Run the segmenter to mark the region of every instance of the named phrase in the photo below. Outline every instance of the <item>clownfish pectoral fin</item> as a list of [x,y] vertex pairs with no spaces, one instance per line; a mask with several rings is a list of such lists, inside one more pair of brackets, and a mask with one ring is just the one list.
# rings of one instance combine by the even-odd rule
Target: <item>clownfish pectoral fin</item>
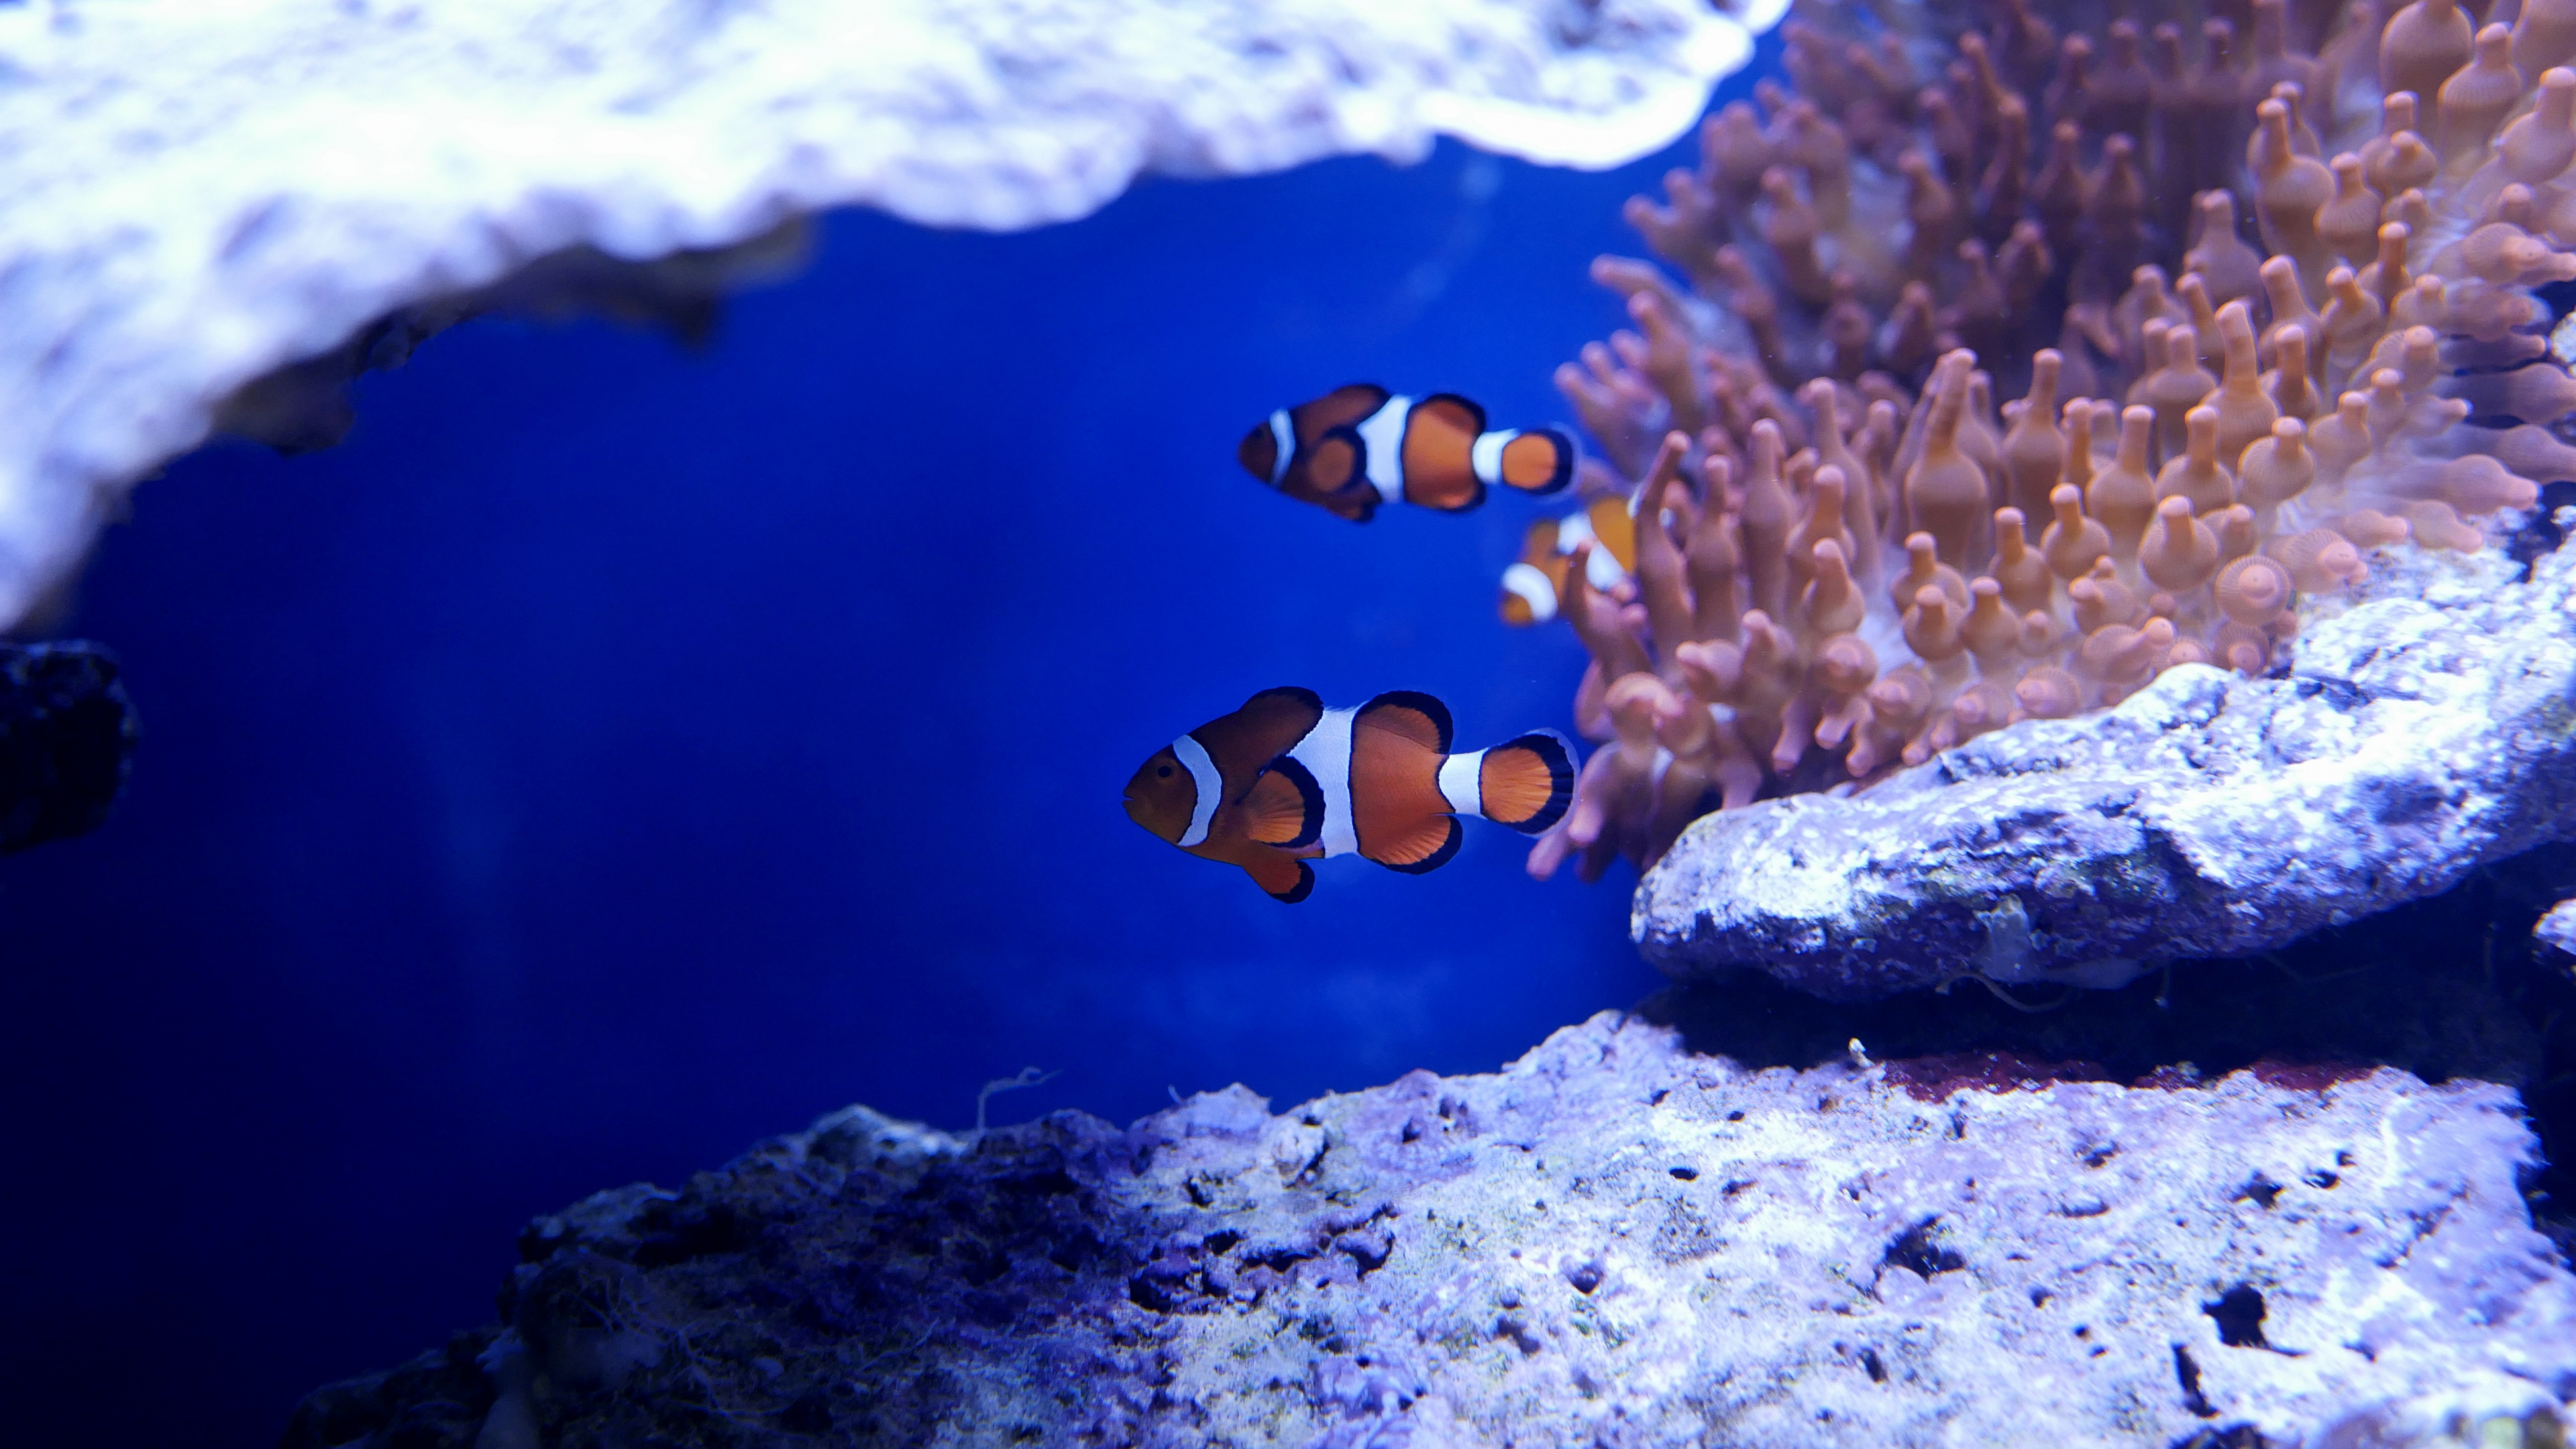
[[1453,737],[1453,724],[1447,707],[1437,698],[1419,691],[1402,690],[1382,692],[1360,707],[1354,718],[1354,728],[1366,727],[1387,730],[1418,743],[1438,755],[1448,754]]
[[1473,509],[1484,500],[1485,484],[1473,465],[1474,446],[1484,431],[1483,409],[1465,398],[1446,393],[1430,395],[1413,404],[1406,418],[1400,453],[1403,498],[1418,506],[1453,512]]
[[1473,444],[1472,462],[1475,475],[1486,483],[1510,487],[1521,492],[1542,495],[1558,492],[1573,482],[1579,457],[1572,436],[1555,429],[1485,432]]
[[1481,752],[1481,758],[1456,756],[1444,764],[1440,784],[1453,805],[1465,805],[1461,798],[1469,781],[1451,779],[1454,768],[1473,761],[1475,808],[1487,819],[1526,834],[1541,834],[1563,816],[1571,802],[1576,774],[1575,754],[1567,739],[1553,730],[1530,733]]
[[1255,884],[1279,902],[1293,904],[1303,902],[1312,893],[1316,875],[1306,860],[1281,858],[1243,866]]
[[1325,813],[1324,795],[1313,776],[1301,762],[1283,755],[1266,768],[1245,796],[1242,805],[1243,828],[1248,838],[1257,843],[1290,850],[1313,845],[1321,835]]
[[1410,874],[1423,874],[1437,869],[1455,857],[1463,843],[1464,833],[1455,819],[1447,815],[1434,815],[1414,828],[1382,843],[1372,841],[1363,852],[1368,858],[1391,869]]
[[1302,496],[1333,513],[1356,522],[1368,522],[1383,499],[1366,475],[1367,449],[1357,433],[1346,426],[1328,431],[1301,455],[1301,468],[1292,470],[1285,491]]

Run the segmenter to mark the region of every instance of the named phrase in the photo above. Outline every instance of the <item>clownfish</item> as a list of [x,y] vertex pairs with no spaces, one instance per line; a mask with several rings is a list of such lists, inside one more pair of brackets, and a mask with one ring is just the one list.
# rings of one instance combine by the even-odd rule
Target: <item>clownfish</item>
[[1399,500],[1447,512],[1476,508],[1490,484],[1537,494],[1554,493],[1572,481],[1578,454],[1570,434],[1554,429],[1488,431],[1483,408],[1455,394],[1439,393],[1417,399],[1393,395],[1378,385],[1353,384],[1296,407],[1277,410],[1244,437],[1238,458],[1253,476],[1287,494],[1354,521],[1366,522],[1380,504]]
[[1450,861],[1463,843],[1457,815],[1476,815],[1530,835],[1544,831],[1564,814],[1572,797],[1576,759],[1567,739],[1553,731],[1533,732],[1481,751],[1451,754],[1452,723],[1445,705],[1429,695],[1408,691],[1384,692],[1357,708],[1328,710],[1309,689],[1282,686],[1256,694],[1240,710],[1188,732],[1149,758],[1125,787],[1125,809],[1138,824],[1195,855],[1241,866],[1271,896],[1288,904],[1306,900],[1314,884],[1313,858],[1355,853],[1400,872],[1426,873]]
[[1499,610],[1506,624],[1521,626],[1546,623],[1556,616],[1571,567],[1571,554],[1584,542],[1595,542],[1586,574],[1593,589],[1606,592],[1629,578],[1635,564],[1635,523],[1629,502],[1615,496],[1594,499],[1583,512],[1533,525],[1526,536],[1522,558],[1505,569],[1501,579]]

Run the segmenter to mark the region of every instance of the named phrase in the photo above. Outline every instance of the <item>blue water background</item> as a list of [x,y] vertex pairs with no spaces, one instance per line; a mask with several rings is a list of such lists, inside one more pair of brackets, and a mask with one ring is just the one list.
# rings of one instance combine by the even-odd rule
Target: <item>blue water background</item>
[[1281,1104],[1402,1074],[1492,1069],[1562,1025],[1655,987],[1626,939],[1627,882],[1528,881],[1520,837],[1479,824],[1452,865],[1420,879],[1335,860],[1306,905],[1275,905],[1237,871],[1184,856],[1124,819],[1118,788],[1147,753],[1267,685],[1307,684],[1338,704],[1402,686],[1445,698],[1469,746],[1567,719],[1581,654],[1563,631],[1509,632],[1494,617],[1494,582],[1540,507],[1506,496],[1465,517],[1391,508],[1362,528],[1267,493],[1231,461],[1236,439],[1268,410],[1354,378],[1476,396],[1501,426],[1564,420],[1549,370],[1621,321],[1586,262],[1637,247],[1616,213],[1688,147],[1609,174],[1544,170],[1446,145],[1419,167],[1352,159],[1243,182],[1146,184],[1088,221],[1012,236],[929,232],[865,212],[828,216],[808,274],[740,298],[703,354],[608,324],[475,323],[358,388],[360,425],[343,448],[294,459],[225,444],[176,463],[107,537],[66,630],[117,649],[146,728],[129,797],[99,835],[0,861],[0,914],[11,932],[0,1037],[9,1312],[0,1369],[19,1443],[266,1443],[305,1388],[404,1359],[489,1316],[520,1223],[606,1185],[681,1178],[845,1102],[964,1128],[982,1083],[1035,1065],[1056,1077],[993,1102],[996,1122],[1074,1106],[1121,1120],[1238,1080]]

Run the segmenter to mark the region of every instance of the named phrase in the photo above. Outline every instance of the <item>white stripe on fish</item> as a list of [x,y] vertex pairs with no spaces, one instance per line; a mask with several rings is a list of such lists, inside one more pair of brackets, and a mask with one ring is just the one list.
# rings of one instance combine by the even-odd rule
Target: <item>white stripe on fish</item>
[[1481,793],[1481,770],[1486,751],[1449,755],[1442,761],[1437,778],[1438,789],[1455,814],[1480,817],[1483,812]]
[[1367,477],[1385,502],[1392,503],[1400,500],[1403,490],[1402,445],[1412,405],[1411,397],[1397,396],[1391,398],[1375,412],[1357,424],[1355,430],[1363,445]]
[[1187,831],[1176,843],[1185,849],[1206,842],[1213,817],[1222,800],[1223,787],[1221,774],[1204,747],[1193,736],[1185,734],[1174,741],[1172,748],[1175,754],[1191,774],[1196,790],[1192,819]]
[[1324,797],[1324,817],[1318,841],[1327,857],[1358,852],[1351,796],[1352,726],[1359,707],[1325,710],[1315,727],[1287,753],[1307,769]]

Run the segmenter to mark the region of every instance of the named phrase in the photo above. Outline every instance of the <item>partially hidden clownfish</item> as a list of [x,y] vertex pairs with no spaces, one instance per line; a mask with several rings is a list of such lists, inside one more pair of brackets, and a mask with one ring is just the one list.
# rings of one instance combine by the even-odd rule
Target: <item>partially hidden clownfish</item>
[[1409,399],[1372,384],[1353,384],[1296,407],[1279,409],[1249,431],[1238,450],[1246,470],[1280,491],[1354,521],[1366,522],[1380,504],[1403,501],[1448,512],[1476,508],[1489,485],[1506,486],[1537,495],[1564,488],[1573,479],[1578,452],[1570,435],[1557,429],[1488,430],[1481,406],[1447,392]]
[[1533,732],[1485,750],[1451,754],[1452,723],[1445,705],[1429,695],[1408,691],[1386,692],[1355,708],[1326,709],[1313,691],[1283,686],[1257,693],[1240,710],[1188,732],[1149,758],[1125,787],[1125,808],[1140,825],[1192,854],[1242,867],[1263,890],[1282,902],[1302,902],[1314,888],[1313,858],[1355,854],[1406,873],[1427,873],[1451,860],[1463,841],[1458,815],[1477,815],[1529,835],[1544,831],[1564,814],[1572,797],[1576,761],[1570,742],[1554,731]]
[[1534,524],[1527,534],[1522,558],[1506,568],[1501,578],[1500,613],[1505,623],[1520,626],[1547,623],[1557,615],[1571,569],[1571,556],[1583,542],[1596,543],[1586,573],[1592,588],[1607,593],[1629,578],[1634,567],[1636,533],[1631,501],[1614,495],[1593,499],[1583,512]]

